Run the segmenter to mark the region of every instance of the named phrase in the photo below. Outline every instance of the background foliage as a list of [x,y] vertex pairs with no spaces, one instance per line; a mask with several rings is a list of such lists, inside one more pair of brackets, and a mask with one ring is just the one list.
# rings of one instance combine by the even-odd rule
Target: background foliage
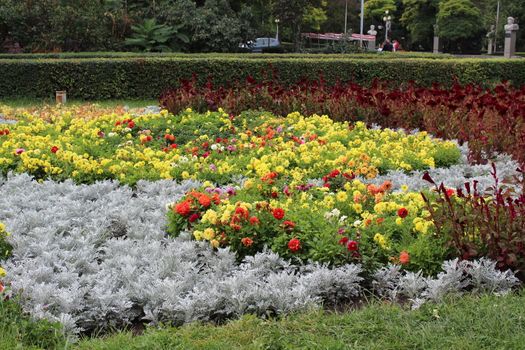
[[[280,40],[294,44],[290,48],[301,49],[301,32],[344,32],[345,7],[348,3],[348,28],[350,32],[359,32],[360,0],[352,0],[158,0],[154,1],[134,0],[3,0],[0,5],[0,51],[10,51],[17,43],[24,52],[45,52],[115,50],[130,49],[123,44],[132,34],[132,26],[141,26],[147,20],[155,20],[158,24],[178,28],[177,33],[186,35],[190,41],[172,40],[172,50],[188,52],[231,52],[239,49],[239,43],[258,37],[272,37],[276,35],[275,19],[280,19]],[[442,36],[449,50],[465,52],[472,51],[479,52],[486,32],[495,23],[497,0],[367,0],[365,4],[366,10],[365,32],[371,24],[381,26],[384,12],[388,9],[393,17],[392,28],[392,38],[399,40],[405,49],[430,50],[434,23],[439,22]],[[522,0],[501,0],[502,7],[498,31],[499,38],[503,38],[503,27],[507,16],[513,16],[525,24],[525,9]],[[525,48],[525,30],[521,30],[518,42],[521,49]],[[381,38],[385,31],[380,29],[378,34]]]

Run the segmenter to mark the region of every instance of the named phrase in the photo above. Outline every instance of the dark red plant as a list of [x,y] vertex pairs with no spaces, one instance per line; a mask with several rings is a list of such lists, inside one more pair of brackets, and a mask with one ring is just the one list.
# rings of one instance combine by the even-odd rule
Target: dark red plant
[[436,228],[438,235],[444,235],[449,238],[448,244],[453,248],[461,259],[471,259],[483,257],[488,257],[496,261],[499,268],[504,269],[513,269],[521,279],[525,281],[525,188],[522,188],[521,193],[516,193],[500,184],[494,164],[493,169],[494,186],[489,189],[490,193],[479,193],[476,180],[472,183],[465,183],[464,188],[459,188],[452,194],[443,184],[437,185],[426,172],[424,179],[435,185],[435,194],[431,194],[432,198],[422,193],[424,199]]

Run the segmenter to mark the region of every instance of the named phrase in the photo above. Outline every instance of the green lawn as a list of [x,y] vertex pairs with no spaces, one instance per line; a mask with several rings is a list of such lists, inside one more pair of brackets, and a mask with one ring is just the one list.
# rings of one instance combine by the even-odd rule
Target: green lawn
[[491,296],[459,298],[440,305],[427,305],[416,311],[404,310],[396,306],[384,305],[377,303],[357,311],[338,314],[331,314],[320,312],[291,316],[278,321],[265,321],[252,317],[245,317],[221,327],[191,325],[177,329],[151,330],[141,337],[133,337],[128,333],[120,334],[104,340],[88,340],[79,344],[79,349],[383,349],[519,349],[525,347],[525,296],[509,296],[502,298]]
[[43,347],[54,349],[177,349],[385,349],[523,349],[525,341],[525,294],[503,296],[469,296],[450,299],[445,303],[424,305],[420,310],[412,311],[395,306],[376,302],[359,310],[336,314],[318,311],[288,316],[279,320],[262,320],[252,316],[247,316],[222,326],[192,324],[178,328],[148,329],[142,336],[133,336],[128,332],[120,333],[104,338],[87,338],[74,345],[67,345],[60,332],[48,324],[42,323],[35,324],[20,316],[12,305],[8,308],[0,306],[0,343],[3,349],[19,348],[24,349]]

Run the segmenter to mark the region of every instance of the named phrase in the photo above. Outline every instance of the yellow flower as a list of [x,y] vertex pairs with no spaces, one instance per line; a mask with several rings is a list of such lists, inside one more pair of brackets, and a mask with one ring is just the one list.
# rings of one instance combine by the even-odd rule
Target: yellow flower
[[378,233],[377,232],[374,236],[373,240],[383,249],[387,249],[390,247],[388,247],[386,238],[382,234]]
[[217,213],[212,209],[210,209],[206,211],[202,218],[202,222],[205,223],[210,223],[214,225],[217,223]]
[[204,239],[209,241],[213,239],[215,237],[215,233],[213,229],[212,228],[209,228],[205,229],[202,235]]
[[197,241],[198,241],[202,240],[203,236],[203,232],[201,231],[195,230],[193,233],[194,236]]
[[5,277],[6,275],[6,270],[0,266],[0,277]]
[[211,242],[211,244],[214,248],[218,248],[219,246],[219,241],[215,239],[211,240],[210,244]]
[[337,201],[342,202],[343,202],[347,201],[348,197],[346,192],[342,191],[340,192],[338,192],[336,196]]

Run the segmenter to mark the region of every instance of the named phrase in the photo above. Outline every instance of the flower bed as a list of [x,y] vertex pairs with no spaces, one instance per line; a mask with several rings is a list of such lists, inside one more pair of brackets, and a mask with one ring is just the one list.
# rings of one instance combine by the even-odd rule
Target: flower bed
[[447,166],[458,163],[460,152],[454,143],[432,139],[424,132],[409,135],[391,130],[367,129],[363,123],[352,125],[334,122],[327,117],[314,116],[306,118],[295,112],[284,119],[275,117],[267,113],[246,113],[235,117],[222,112],[197,114],[190,111],[174,116],[164,112],[160,114],[139,116],[125,115],[108,115],[88,120],[66,116],[56,117],[50,122],[30,116],[23,116],[17,125],[2,128],[0,132],[0,172],[5,175],[10,171],[29,173],[39,179],[50,177],[59,180],[71,178],[80,183],[91,183],[97,180],[116,179],[123,183],[134,184],[139,180],[178,179],[191,178],[225,184],[237,176],[259,177],[273,171],[292,177],[298,182],[324,176],[327,169],[339,168],[344,172],[349,172],[371,178],[392,169],[411,171]]
[[[265,112],[248,112],[235,116],[220,111],[201,114],[188,110],[175,116],[163,111],[157,114],[116,114],[84,118],[63,114],[46,119],[20,114],[17,123],[0,127],[0,167],[8,179],[0,179],[0,219],[13,235],[6,237],[5,251],[12,249],[12,256],[2,265],[8,273],[3,278],[9,295],[19,295],[23,308],[39,318],[58,320],[74,333],[154,322],[182,323],[200,320],[220,321],[246,313],[276,315],[321,305],[334,306],[364,298],[367,288],[375,295],[397,301],[409,302],[416,307],[426,300],[440,300],[444,295],[469,290],[506,292],[519,283],[513,273],[504,269],[522,270],[525,255],[522,237],[524,197],[509,190],[522,191],[515,163],[505,157],[497,157],[505,175],[516,177],[505,192],[498,182],[494,198],[487,194],[462,192],[442,185],[435,190],[412,179],[462,175],[452,181],[466,182],[479,173],[480,188],[488,185],[490,166],[471,166],[466,163],[465,148],[430,136],[426,133],[365,127],[362,121],[354,124],[335,122],[325,116],[304,117],[295,112],[282,119]],[[493,213],[498,213],[498,231],[485,223]],[[500,239],[497,245],[492,244],[496,233]]]
[[515,88],[502,84],[496,86],[493,90],[471,85],[463,86],[455,85],[451,88],[444,88],[436,85],[430,88],[417,87],[411,84],[407,86],[390,88],[387,84],[376,81],[369,87],[351,83],[343,83],[333,86],[325,83],[322,79],[318,81],[309,81],[305,80],[290,87],[286,87],[272,81],[257,82],[250,76],[245,82],[233,84],[230,88],[217,87],[210,83],[203,88],[199,88],[195,80],[183,82],[179,88],[166,92],[160,99],[161,104],[175,114],[189,106],[199,111],[214,110],[220,105],[232,114],[249,109],[261,109],[283,115],[296,110],[308,116],[315,113],[328,115],[337,120],[362,120],[369,124],[378,124],[384,127],[426,130],[435,136],[469,143],[471,159],[477,162],[485,162],[496,153],[508,153],[525,165],[525,87]]

